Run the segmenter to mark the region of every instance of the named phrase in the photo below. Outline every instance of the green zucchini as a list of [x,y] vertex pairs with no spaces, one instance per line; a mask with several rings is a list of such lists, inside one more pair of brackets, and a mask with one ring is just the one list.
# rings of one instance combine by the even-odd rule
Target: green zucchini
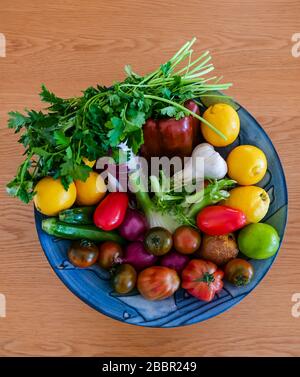
[[80,207],[68,209],[64,210],[59,213],[59,220],[66,223],[71,224],[81,224],[86,225],[93,224],[93,214],[95,210],[96,207],[92,206],[87,206],[85,207]]
[[69,224],[60,221],[56,218],[49,218],[42,221],[42,229],[50,235],[62,238],[74,240],[85,239],[96,242],[109,241],[114,241],[121,244],[125,243],[124,239],[119,235],[115,232],[111,231],[104,231],[100,229],[93,225]]

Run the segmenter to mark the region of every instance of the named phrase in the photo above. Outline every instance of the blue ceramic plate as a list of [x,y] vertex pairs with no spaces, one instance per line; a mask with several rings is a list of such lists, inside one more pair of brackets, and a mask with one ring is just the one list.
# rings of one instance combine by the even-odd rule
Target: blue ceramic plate
[[[78,269],[69,263],[66,254],[69,245],[69,241],[56,238],[48,235],[41,230],[42,215],[36,211],[35,214],[36,226],[41,245],[52,267],[58,276],[69,289],[83,301],[98,311],[112,318],[126,323],[151,327],[175,327],[193,324],[206,320],[223,312],[239,302],[257,286],[268,271],[276,256],[266,260],[251,260],[255,270],[255,278],[247,287],[237,288],[226,282],[224,288],[210,303],[200,301],[190,296],[183,290],[177,291],[175,295],[162,301],[152,302],[146,300],[136,293],[128,296],[121,296],[113,292],[109,279],[109,274],[96,265],[86,269]],[[284,174],[279,158],[268,136],[253,117],[243,108],[238,106],[237,110],[241,121],[241,130],[238,140],[227,148],[220,150],[221,154],[225,157],[232,148],[241,144],[249,144],[257,146],[265,152],[268,160],[268,171],[260,185],[268,192],[271,200],[270,208],[264,220],[276,228],[282,241],[287,217],[287,192]]]

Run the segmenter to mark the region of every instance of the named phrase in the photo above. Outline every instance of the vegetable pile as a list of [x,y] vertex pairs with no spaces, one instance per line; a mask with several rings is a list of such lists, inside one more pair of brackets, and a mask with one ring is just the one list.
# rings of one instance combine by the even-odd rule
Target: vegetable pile
[[[260,222],[267,213],[270,201],[267,192],[255,185],[263,178],[267,170],[267,160],[263,151],[253,145],[242,145],[232,148],[225,161],[217,148],[231,145],[240,133],[240,120],[231,100],[219,92],[228,88],[231,84],[221,84],[219,78],[205,76],[214,69],[208,51],[193,60],[193,40],[185,44],[170,60],[151,73],[143,76],[133,72],[130,66],[124,67],[128,78],[108,88],[100,86],[87,88],[80,97],[62,99],[42,86],[41,99],[51,105],[44,111],[27,110],[25,114],[11,111],[8,126],[21,134],[19,141],[25,148],[25,159],[14,178],[7,186],[8,193],[26,202],[33,200],[37,210],[47,217],[42,222],[42,229],[50,235],[73,240],[67,254],[70,262],[77,268],[86,268],[95,265],[111,272],[112,289],[120,295],[127,294],[137,289],[144,298],[150,300],[164,300],[181,288],[200,300],[211,301],[222,290],[225,280],[236,286],[243,286],[250,283],[255,273],[250,260],[273,257],[279,246],[279,236],[272,226]],[[168,176],[162,167],[157,175],[142,173],[131,166],[132,159],[144,157],[147,161],[164,156],[170,158],[177,157],[184,162],[182,169],[172,171]],[[128,190],[122,190],[118,173],[114,178],[117,190],[108,190],[109,186],[95,162],[106,155],[116,159],[119,168],[124,167],[128,176]],[[203,163],[203,170],[199,170],[196,163],[200,158]],[[119,161],[120,151],[124,154],[125,160]]]

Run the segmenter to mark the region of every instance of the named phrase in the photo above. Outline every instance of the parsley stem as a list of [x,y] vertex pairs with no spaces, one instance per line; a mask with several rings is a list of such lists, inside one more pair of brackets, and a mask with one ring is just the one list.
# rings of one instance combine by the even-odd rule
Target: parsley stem
[[196,40],[195,36],[191,41],[186,42],[175,54],[170,60],[171,61],[175,60],[175,59],[187,49],[189,49]]
[[33,155],[33,152],[30,152],[27,157],[26,159],[21,166],[20,178],[20,182],[17,191],[16,196],[18,195],[19,191],[19,190],[23,188],[22,186],[24,181],[25,175],[28,170],[29,164],[30,164],[30,160]]
[[[209,54],[209,51],[205,51],[203,54],[191,63],[189,64],[189,68],[190,68],[196,64]],[[184,71],[185,73],[186,67],[183,68],[176,72],[177,75],[179,75],[183,73]],[[211,59],[210,55],[207,61],[204,62],[210,61],[209,60]]]
[[190,55],[190,51],[187,51],[179,57],[177,59],[171,66],[172,72],[176,66],[184,60]]

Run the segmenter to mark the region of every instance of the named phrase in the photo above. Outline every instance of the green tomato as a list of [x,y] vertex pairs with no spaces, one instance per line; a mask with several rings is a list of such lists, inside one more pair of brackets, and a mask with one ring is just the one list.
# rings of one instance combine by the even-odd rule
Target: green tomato
[[154,255],[159,256],[163,255],[167,253],[171,250],[173,244],[172,235],[167,229],[160,227],[153,227],[147,232],[144,240],[144,244],[145,248],[149,253]]
[[280,239],[277,232],[275,228],[270,225],[262,223],[255,223],[247,226],[241,230],[238,236],[238,242],[239,250],[245,255],[250,258],[255,259],[266,259],[273,256],[276,252],[278,250]]
[[137,278],[137,274],[134,268],[129,264],[122,264],[124,265],[117,266],[115,270],[115,272],[112,278],[112,284],[115,291],[120,294],[126,294],[133,290],[134,286],[135,288]]

